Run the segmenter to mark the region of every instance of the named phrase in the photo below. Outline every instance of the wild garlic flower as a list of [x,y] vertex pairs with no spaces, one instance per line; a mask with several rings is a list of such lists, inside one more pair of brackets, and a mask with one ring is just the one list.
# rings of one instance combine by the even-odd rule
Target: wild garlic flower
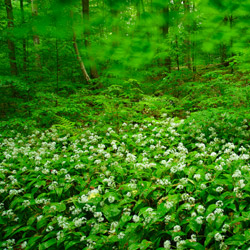
[[197,209],[197,212],[202,214],[203,213],[205,212],[205,207],[203,205],[199,205]]
[[195,220],[197,223],[198,224],[203,224],[203,218],[205,217],[202,216],[200,216],[195,219]]
[[228,224],[224,224],[222,228],[222,232],[226,233],[229,229],[230,227],[230,225]]
[[215,220],[215,218],[216,218],[214,213],[211,213],[207,215],[206,220],[207,222],[211,222]]
[[217,208],[218,207],[222,207],[223,206],[223,202],[220,200],[219,199],[216,203]]
[[109,233],[112,233],[110,234],[115,233],[116,229],[118,226],[118,222],[116,221],[117,222],[112,222],[110,228]]
[[214,236],[215,240],[217,241],[221,241],[225,238],[224,237],[222,234],[218,233],[217,232]]
[[180,232],[181,231],[181,227],[179,225],[175,225],[177,226],[174,226],[173,231],[176,232]]
[[224,210],[220,208],[216,208],[214,211],[215,216],[217,214],[221,215],[219,214],[223,214]]
[[82,218],[74,218],[73,220],[75,227],[80,227],[86,223],[87,219],[84,217],[80,217]]
[[28,244],[27,241],[25,241],[21,244],[21,248],[24,249],[26,248]]
[[196,174],[192,177],[197,181],[199,181],[201,177],[201,175],[200,174]]
[[192,242],[196,242],[197,240],[197,236],[194,234],[191,235],[191,240]]
[[169,216],[168,214],[166,217],[165,215],[164,222],[166,223],[170,222],[171,218],[170,214]]
[[50,232],[54,230],[54,227],[50,225],[49,225],[46,230],[46,232]]
[[140,218],[139,216],[135,215],[133,216],[133,220],[135,223],[139,222]]
[[175,238],[174,236],[174,241],[177,242],[181,241],[181,236],[176,236]]
[[58,241],[63,239],[64,238],[64,234],[63,231],[60,231],[58,232],[56,237]]
[[126,235],[122,232],[121,232],[117,235],[118,239],[123,239],[125,236]]
[[171,249],[171,242],[168,240],[167,240],[163,243],[164,249],[169,250]]
[[237,169],[232,176],[234,178],[238,178],[242,176],[241,171],[238,169]]
[[205,179],[208,181],[211,180],[212,176],[210,173],[206,173],[205,175]]
[[165,208],[170,209],[174,206],[174,203],[171,201],[167,201],[164,205]]
[[109,202],[112,203],[115,201],[115,197],[113,196],[109,196],[108,199]]
[[220,193],[224,190],[223,187],[220,186],[216,188],[216,192]]

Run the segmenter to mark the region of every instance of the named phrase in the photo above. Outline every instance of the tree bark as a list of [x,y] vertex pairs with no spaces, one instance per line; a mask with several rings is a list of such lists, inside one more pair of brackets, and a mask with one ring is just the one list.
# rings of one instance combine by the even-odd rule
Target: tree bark
[[[190,70],[192,69],[191,56],[191,50],[190,33],[190,24],[187,24],[185,25],[188,33],[187,37],[184,42],[186,46],[186,50],[185,63]],[[190,12],[190,5],[189,0],[185,0],[183,1],[184,7],[184,12],[186,16],[188,16]]]
[[[35,49],[36,53],[35,51],[36,64],[37,68],[41,68],[41,59],[39,54],[38,47],[40,44],[40,39],[38,35],[36,34],[34,34],[33,37],[33,41]],[[32,12],[32,16],[36,17],[38,14],[38,9],[37,0],[31,0]],[[36,33],[35,29],[33,27],[33,32]]]
[[[15,45],[13,41],[9,37],[7,41],[8,45],[9,53],[9,58],[10,64],[11,74],[15,76],[18,75],[18,71],[17,67],[15,51]],[[11,0],[5,0],[6,10],[8,22],[8,28],[9,30],[13,29],[14,25],[13,10],[11,2]],[[10,37],[10,35],[8,36]]]
[[90,82],[90,78],[87,72],[84,64],[80,55],[76,39],[76,35],[74,31],[73,32],[73,44],[75,52],[76,53],[77,59],[80,65],[81,70],[84,77],[88,84]]
[[[162,32],[163,38],[166,38],[168,36],[169,32],[169,26],[170,22],[169,15],[169,7],[167,3],[167,5],[164,9],[163,7],[163,14],[164,24],[162,26]],[[166,56],[168,57],[164,58],[164,64],[170,73],[171,71],[171,58],[170,56]]]
[[[26,44],[26,40],[24,37],[22,43],[23,51],[23,68],[24,74],[27,70],[27,57],[26,46],[27,48]],[[23,0],[20,0],[21,16],[22,24],[26,23],[25,22],[24,13],[23,3]]]
[[[85,39],[84,37],[85,46],[87,51],[87,53],[89,48],[90,50],[91,44],[89,40],[90,38],[89,18],[90,14],[89,13],[89,0],[82,0],[82,10],[84,25],[84,33]],[[88,54],[88,55],[90,63],[90,74],[92,78],[97,78],[99,77],[94,60],[89,53]]]

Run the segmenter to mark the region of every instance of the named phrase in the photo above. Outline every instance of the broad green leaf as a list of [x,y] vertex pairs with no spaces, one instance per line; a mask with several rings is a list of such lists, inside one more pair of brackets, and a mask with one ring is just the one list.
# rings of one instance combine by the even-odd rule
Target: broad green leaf
[[54,245],[56,245],[57,241],[56,238],[52,238],[54,239],[51,239],[39,245],[39,249],[42,250],[47,249]]

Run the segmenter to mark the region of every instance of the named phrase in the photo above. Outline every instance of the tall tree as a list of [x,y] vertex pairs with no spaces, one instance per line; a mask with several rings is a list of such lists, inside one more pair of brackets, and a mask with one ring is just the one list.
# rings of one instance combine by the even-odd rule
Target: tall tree
[[[9,55],[10,67],[12,76],[13,75],[18,75],[17,63],[16,62],[15,45],[12,39],[11,40],[11,35],[9,34],[7,42],[8,42]],[[7,16],[8,22],[7,20],[8,25],[8,29],[11,30],[12,30],[14,26],[14,22],[13,11],[11,0],[5,0],[5,1]]]
[[[36,31],[34,27],[33,30],[34,34],[33,37],[33,41],[35,49],[36,53],[35,51],[36,63],[36,67],[41,68],[41,61],[38,49],[38,47],[40,44],[40,39],[38,35],[37,36]],[[31,0],[32,11],[32,15],[33,17],[37,17],[38,13],[38,9],[37,0]]]
[[[167,2],[163,8],[162,12],[163,16],[163,24],[161,28],[162,30],[162,34],[164,39],[168,38],[169,33],[170,21],[170,15],[169,11],[170,11],[169,7],[169,3]],[[171,58],[169,55],[164,57],[164,63],[169,72],[171,72]]]
[[[82,11],[84,23],[84,38],[85,46],[88,52],[91,46],[90,39],[90,22],[89,24],[90,13],[89,8],[90,10],[89,1],[90,0],[82,0]],[[99,75],[98,74],[94,60],[90,54],[87,56],[89,57],[90,67],[90,73],[92,78],[98,78]]]
[[89,83],[91,79],[90,80],[89,74],[88,74],[84,63],[81,57],[77,42],[76,31],[75,33],[74,26],[73,18],[74,16],[72,9],[70,13],[71,13],[72,24],[73,40],[73,45],[78,62],[79,63],[82,74],[87,83]]
[[[23,69],[24,73],[26,72],[27,68],[27,59],[26,44],[26,40],[24,37],[22,42],[23,52]],[[24,4],[23,0],[20,0],[21,17],[21,19],[22,24],[26,23],[25,22],[24,13]]]
[[183,0],[184,8],[185,19],[185,23],[184,24],[186,28],[187,34],[185,41],[184,41],[186,49],[185,62],[185,63],[190,71],[192,68],[191,64],[192,66],[191,59],[192,59],[191,54],[191,49],[190,34],[191,30],[190,29],[189,17],[190,11],[190,4],[189,0]]

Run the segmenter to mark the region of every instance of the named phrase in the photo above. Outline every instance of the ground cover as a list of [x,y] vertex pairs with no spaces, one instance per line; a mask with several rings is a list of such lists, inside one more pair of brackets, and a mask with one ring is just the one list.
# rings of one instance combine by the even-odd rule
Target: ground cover
[[66,130],[55,126],[45,131],[35,130],[24,135],[14,130],[0,137],[0,201],[0,225],[1,229],[0,238],[1,249],[130,249],[250,249],[250,186],[249,141],[241,138],[249,138],[249,128],[246,120],[238,121],[238,127],[232,134],[223,125],[223,120],[211,124],[198,122],[189,117],[184,120],[176,118],[170,118],[164,113],[160,118],[148,117],[139,123],[131,122],[123,123],[119,128],[102,123],[79,129]]

